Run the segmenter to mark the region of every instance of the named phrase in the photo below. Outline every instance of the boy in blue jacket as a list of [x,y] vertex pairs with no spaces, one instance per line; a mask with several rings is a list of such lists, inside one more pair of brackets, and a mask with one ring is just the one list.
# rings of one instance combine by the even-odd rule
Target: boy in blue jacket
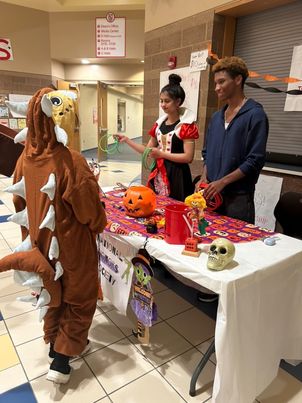
[[243,60],[237,57],[227,57],[222,59],[213,67],[215,87],[219,100],[226,103],[222,109],[214,114],[210,122],[207,132],[205,144],[202,154],[204,162],[204,166],[201,181],[209,184],[204,193],[205,198],[210,199],[218,193],[222,193],[223,201],[221,207],[217,210],[220,214],[246,221],[253,224],[255,219],[254,197],[255,185],[265,161],[266,146],[268,134],[268,120],[262,106],[252,99],[247,99],[244,94],[244,83],[248,76],[248,69]]

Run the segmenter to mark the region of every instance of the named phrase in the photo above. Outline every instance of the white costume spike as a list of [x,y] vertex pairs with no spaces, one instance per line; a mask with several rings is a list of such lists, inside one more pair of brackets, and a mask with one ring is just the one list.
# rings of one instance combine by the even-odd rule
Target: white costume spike
[[55,211],[53,205],[50,205],[49,209],[44,219],[41,224],[40,223],[39,229],[45,228],[49,228],[52,231],[54,231],[55,227]]
[[13,252],[21,252],[29,250],[33,249],[32,248],[32,246],[29,234],[26,239],[18,246],[15,248]]
[[68,136],[65,130],[59,126],[57,125],[55,125],[55,132],[57,141],[61,143],[65,146],[67,145],[68,140]]
[[17,297],[16,300],[22,302],[33,303],[31,304],[36,305],[37,301],[36,297],[32,295],[29,295],[25,296]]
[[27,136],[28,130],[28,128],[26,127],[22,129],[14,138],[14,143],[20,143],[25,141]]
[[51,298],[49,292],[44,288],[41,293],[37,302],[36,309],[48,305],[51,300]]
[[5,103],[9,109],[12,113],[16,113],[21,116],[26,117],[28,108],[29,101],[18,102],[12,101],[5,101]]
[[60,262],[58,261],[55,266],[55,277],[54,279],[55,281],[63,275],[64,271],[64,270]]
[[48,310],[48,306],[44,306],[40,308],[39,313],[39,322],[43,322],[42,321],[46,314]]
[[20,225],[26,227],[28,230],[29,226],[28,219],[27,208],[25,208],[25,209],[19,212],[14,214],[7,218],[7,221],[13,222]]
[[38,274],[34,273],[33,273],[32,277],[27,280],[21,285],[26,286],[27,286],[31,288],[34,287],[43,287],[43,281],[41,277]]
[[57,238],[54,235],[51,240],[48,256],[50,260],[57,259],[58,259],[59,255],[59,246]]
[[41,101],[41,108],[43,112],[44,112],[46,116],[51,117],[52,117],[53,105],[51,101],[48,97],[47,94],[44,94]]
[[10,186],[5,189],[4,188],[4,192],[6,192],[18,195],[25,199],[25,181],[23,176],[22,179],[18,182],[13,185]]
[[40,190],[42,192],[46,193],[51,201],[53,200],[55,195],[56,185],[55,175],[52,172],[49,176],[48,181]]
[[21,285],[34,276],[35,276],[35,273],[22,271],[16,270],[14,270],[14,280],[17,284],[21,284]]

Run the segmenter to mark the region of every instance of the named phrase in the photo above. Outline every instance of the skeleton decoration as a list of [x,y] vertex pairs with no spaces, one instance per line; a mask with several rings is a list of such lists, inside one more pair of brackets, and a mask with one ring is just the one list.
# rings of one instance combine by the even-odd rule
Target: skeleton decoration
[[215,270],[217,271],[222,270],[233,260],[235,253],[235,247],[233,243],[228,240],[224,238],[217,238],[210,244],[210,248],[208,254],[207,268],[211,270]]

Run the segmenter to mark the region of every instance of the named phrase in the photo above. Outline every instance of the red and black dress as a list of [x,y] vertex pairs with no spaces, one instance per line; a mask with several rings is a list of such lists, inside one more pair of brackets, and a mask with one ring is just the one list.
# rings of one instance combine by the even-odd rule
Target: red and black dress
[[[166,195],[177,200],[183,201],[186,197],[194,192],[194,187],[192,183],[192,178],[189,164],[173,162],[166,159],[157,159],[155,167],[150,174],[148,180],[148,184],[157,194]],[[149,132],[152,137],[156,138],[159,149],[173,154],[180,153],[184,153],[184,140],[196,140],[199,136],[198,129],[194,123],[193,114],[190,110],[181,107],[181,113],[180,120],[171,125],[166,124],[167,115],[160,117]]]

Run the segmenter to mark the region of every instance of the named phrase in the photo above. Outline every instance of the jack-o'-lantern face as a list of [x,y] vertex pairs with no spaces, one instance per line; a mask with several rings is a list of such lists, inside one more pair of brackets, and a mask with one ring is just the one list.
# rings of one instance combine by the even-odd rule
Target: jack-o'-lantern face
[[156,196],[154,192],[150,188],[143,186],[131,186],[125,193],[123,199],[123,203],[126,210],[126,214],[133,217],[147,217],[151,215],[154,211],[156,207]]

